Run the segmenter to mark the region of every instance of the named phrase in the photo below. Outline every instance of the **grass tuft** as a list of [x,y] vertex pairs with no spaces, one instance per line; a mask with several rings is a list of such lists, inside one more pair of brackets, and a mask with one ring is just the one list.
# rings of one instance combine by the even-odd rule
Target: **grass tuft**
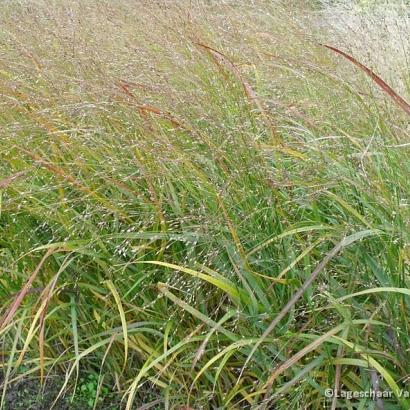
[[[0,154],[0,359],[1,406],[6,409],[23,384],[33,399],[32,384],[38,385],[39,406],[99,408],[232,409],[389,408],[408,409],[407,382],[410,366],[408,343],[410,308],[410,214],[409,107],[408,10],[405,2],[360,2],[210,1],[113,1],[12,0],[0,3]],[[326,388],[350,392],[376,390],[392,393],[375,402],[370,398],[326,397]],[[354,64],[342,64],[329,50]]]

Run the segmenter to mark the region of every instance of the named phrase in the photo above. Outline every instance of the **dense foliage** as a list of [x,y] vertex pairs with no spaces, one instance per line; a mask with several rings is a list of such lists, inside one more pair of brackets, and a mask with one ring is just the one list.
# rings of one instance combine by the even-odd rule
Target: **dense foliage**
[[[326,388],[359,391],[378,389],[391,392],[389,408],[409,408],[410,400],[402,395],[410,369],[408,338],[409,324],[410,208],[409,117],[394,95],[382,90],[364,71],[320,43],[327,43],[352,55],[386,80],[405,101],[410,97],[408,18],[405,5],[390,8],[388,20],[381,9],[348,11],[354,29],[343,32],[332,19],[332,8],[311,8],[307,2],[171,1],[4,1],[0,6],[0,131],[2,160],[0,166],[0,280],[3,398],[8,387],[21,378],[34,377],[47,385],[54,375],[66,375],[60,394],[72,393],[81,374],[98,374],[94,397],[108,388],[124,396],[124,407],[151,402],[159,408],[321,408],[371,408],[372,399],[325,398]],[[365,26],[373,20],[380,23],[372,38]]]

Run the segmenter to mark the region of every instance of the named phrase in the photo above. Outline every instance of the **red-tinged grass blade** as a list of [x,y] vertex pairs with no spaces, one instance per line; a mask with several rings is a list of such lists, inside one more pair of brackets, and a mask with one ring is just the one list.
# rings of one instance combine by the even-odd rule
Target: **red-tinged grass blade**
[[342,56],[350,61],[368,75],[380,88],[394,100],[396,104],[400,106],[409,116],[410,114],[410,104],[406,101],[400,96],[382,79],[366,66],[361,63],[350,55],[330,45],[322,44],[325,47],[333,51]]
[[[39,353],[40,363],[39,367],[40,371],[40,378],[41,384],[43,384],[44,376],[44,367],[45,363],[44,356],[44,346],[45,342],[44,335],[45,321],[49,303],[54,293],[55,286],[60,275],[71,262],[73,260],[67,257],[57,273],[47,286],[43,288],[38,300],[33,306],[34,316],[31,320],[31,324],[24,342],[24,347],[20,350],[20,354],[15,364],[16,370],[23,360],[24,357],[35,334],[36,326],[39,321]],[[34,289],[29,289],[28,294]]]
[[105,197],[99,195],[98,193],[84,185],[72,175],[66,173],[64,169],[44,159],[39,155],[34,152],[29,151],[21,147],[21,151],[30,156],[33,160],[42,165],[46,169],[52,173],[57,177],[67,181],[78,189],[84,193],[91,196],[98,201],[104,206],[111,211],[117,213],[126,220],[130,221],[130,219],[125,212],[124,212],[110,203]]
[[153,106],[144,104],[145,105],[137,105],[137,109],[141,112],[150,112],[155,114],[159,116],[161,116],[171,122],[174,126],[178,127],[182,127],[182,124],[174,118],[169,114],[165,113],[161,110]]
[[263,113],[263,109],[257,98],[257,95],[246,80],[244,80],[239,70],[232,61],[230,61],[226,55],[215,49],[202,43],[197,43],[197,45],[207,50],[214,58],[218,63],[221,63],[230,69],[230,70],[241,83],[247,96],[249,100],[255,103]]
[[28,292],[32,284],[36,277],[46,260],[55,250],[49,249],[43,257],[32,274],[31,275],[26,283],[21,290],[16,296],[13,302],[10,307],[0,319],[0,330],[4,328],[13,318],[17,310],[21,304],[25,296]]
[[[40,382],[42,386],[44,382],[45,356],[44,358],[45,336],[45,322],[47,314],[50,301],[54,294],[54,290],[58,279],[62,271],[70,264],[72,260],[67,257],[59,270],[55,276],[46,287],[38,299],[44,304],[40,307],[41,311],[39,319],[39,354],[40,378]],[[24,354],[24,351],[21,353]]]
[[40,382],[43,386],[44,378],[44,374],[45,362],[44,357],[45,335],[45,320],[48,309],[48,305],[51,297],[53,293],[54,287],[56,283],[56,280],[54,280],[51,286],[48,290],[46,296],[46,301],[45,306],[41,313],[40,318],[39,342],[39,347],[40,369]]
[[334,246],[330,252],[325,256],[312,273],[304,282],[298,290],[291,298],[286,305],[285,305],[266,329],[262,335],[255,344],[247,358],[240,372],[237,382],[238,385],[239,382],[247,365],[255,352],[261,344],[287,314],[312,284],[320,273],[334,257],[346,247],[357,241],[373,235],[380,234],[380,231],[374,230],[365,230],[353,234],[344,238]]
[[118,82],[117,85],[121,88],[124,93],[133,98],[135,98],[135,96],[130,92],[129,88],[130,88],[128,84],[122,82]]
[[279,387],[275,388],[275,398],[269,397],[269,401],[268,403],[273,409],[275,404],[275,403],[279,402],[283,396],[285,394],[294,386],[298,384],[306,375],[314,369],[319,367],[323,362],[325,358],[323,354],[321,354],[315,359],[311,361],[305,366],[301,369],[297,371],[293,378]]
[[3,189],[8,187],[13,181],[26,175],[26,171],[21,171],[0,180],[0,189]]
[[45,323],[46,317],[48,310],[49,303],[51,299],[54,294],[54,290],[58,279],[60,275],[72,261],[68,256],[55,276],[47,286],[44,290],[42,294],[39,299],[43,301],[44,307],[41,311],[39,322],[39,347],[40,369],[40,382],[42,386],[44,382],[45,356],[44,358],[45,336]]
[[[370,356],[366,354],[364,348],[347,341],[343,338],[339,338],[337,334],[342,331],[347,329],[351,324],[360,325],[368,325],[370,322],[372,325],[385,326],[387,325],[385,323],[368,319],[358,319],[353,321],[350,323],[344,323],[335,327],[324,334],[316,338],[313,342],[306,346],[275,369],[261,389],[260,392],[265,392],[262,406],[257,408],[262,410],[266,409],[272,394],[271,388],[277,377],[295,364],[309,353],[315,350],[326,342],[333,343],[338,340],[348,347],[361,354],[367,367],[372,367],[380,372],[395,394],[398,390],[397,385],[390,375],[380,365],[377,361]],[[340,358],[338,360],[342,361]]]
[[258,98],[257,95],[250,85],[242,76],[241,72],[236,66],[226,55],[219,51],[209,46],[199,42],[197,42],[196,45],[204,49],[211,55],[218,65],[223,65],[231,71],[236,78],[241,84],[250,103],[252,103],[256,106],[271,129],[273,134],[276,136],[276,129],[268,118],[265,110]]
[[[169,113],[167,113],[160,109],[154,106],[146,104],[136,104],[135,106],[141,114],[145,114],[147,112],[152,113],[168,120],[174,126],[176,127],[187,128],[177,120]],[[129,89],[129,85],[121,82],[117,84],[126,95],[134,99],[136,98]]]

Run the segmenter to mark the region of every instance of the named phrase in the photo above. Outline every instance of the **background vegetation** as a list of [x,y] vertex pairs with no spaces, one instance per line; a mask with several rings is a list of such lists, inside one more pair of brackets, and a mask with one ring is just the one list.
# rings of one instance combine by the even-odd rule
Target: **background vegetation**
[[[20,380],[37,379],[46,391],[60,377],[59,396],[85,395],[90,407],[98,408],[108,391],[118,393],[124,408],[254,408],[409,408],[410,400],[401,395],[410,372],[409,341],[410,191],[409,114],[393,92],[387,92],[352,62],[320,44],[327,44],[348,53],[382,77],[405,100],[410,98],[409,9],[405,3],[325,3],[265,1],[177,1],[14,0],[0,2],[0,154],[0,254],[2,405],[6,404],[7,390]],[[380,400],[324,397],[326,389],[391,391],[391,397]]]

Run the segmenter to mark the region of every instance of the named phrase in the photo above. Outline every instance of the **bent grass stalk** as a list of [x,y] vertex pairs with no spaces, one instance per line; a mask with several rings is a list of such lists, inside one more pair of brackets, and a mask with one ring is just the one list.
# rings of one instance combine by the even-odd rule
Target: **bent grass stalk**
[[[0,62],[1,109],[0,232],[1,368],[3,372],[3,405],[8,407],[8,390],[31,377],[46,389],[61,377],[55,404],[71,393],[74,401],[80,396],[75,384],[90,372],[97,374],[95,408],[99,408],[107,390],[123,399],[126,408],[158,406],[173,408],[234,408],[266,406],[320,408],[331,404],[323,395],[325,387],[365,391],[379,375],[380,388],[396,393],[385,406],[409,407],[395,396],[410,371],[408,352],[409,314],[409,210],[408,91],[407,82],[408,62],[398,50],[408,47],[405,13],[389,7],[397,24],[384,24],[381,13],[361,10],[353,23],[371,18],[377,30],[371,44],[357,44],[367,37],[362,28],[337,35],[317,24],[327,9],[265,2],[256,7],[248,2],[192,2],[189,7],[178,0],[164,8],[144,0],[137,13],[128,0],[107,4],[81,0],[68,9],[62,0],[37,2],[35,14],[25,1],[0,3],[2,58]],[[350,61],[358,70],[336,63],[330,51]],[[396,104],[393,108],[374,85]],[[351,405],[339,399],[332,407]],[[368,404],[360,399],[356,405],[362,409]],[[382,57],[382,48],[395,43]],[[341,50],[353,50],[355,57]]]

